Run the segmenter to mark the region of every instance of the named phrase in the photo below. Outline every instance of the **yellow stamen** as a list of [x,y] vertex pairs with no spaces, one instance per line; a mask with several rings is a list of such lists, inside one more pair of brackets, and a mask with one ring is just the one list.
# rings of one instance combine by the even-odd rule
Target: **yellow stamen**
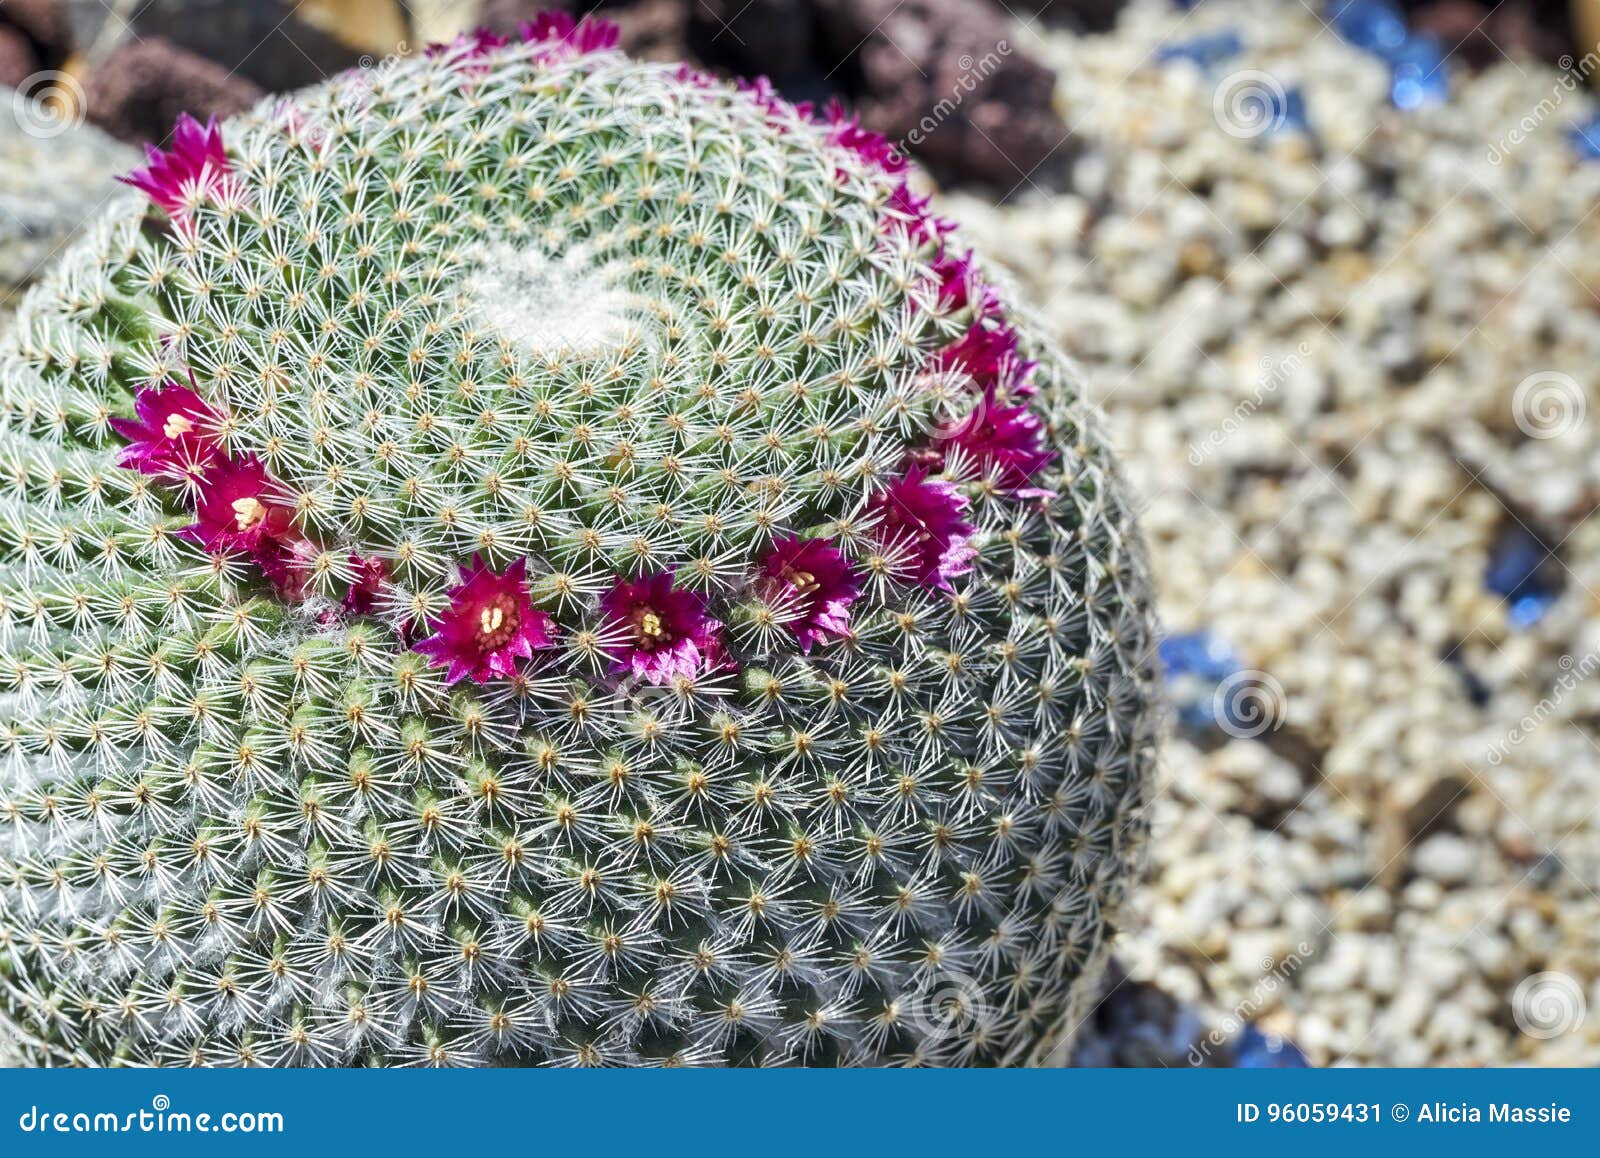
[[819,585],[813,573],[798,570],[785,566],[783,573],[784,577],[802,594],[808,594],[818,588]]
[[245,497],[234,501],[231,505],[236,517],[237,526],[240,531],[247,531],[265,520],[267,513],[265,506],[254,497]]
[[505,618],[503,610],[498,604],[490,608],[484,609],[480,615],[480,624],[482,632],[486,634],[491,633],[499,629],[503,623]]
[[176,413],[168,417],[163,427],[163,435],[170,440],[174,440],[183,435],[189,433],[195,429],[194,423],[182,414]]
[[640,631],[645,635],[651,637],[658,637],[664,633],[660,617],[655,612],[645,611],[640,620]]

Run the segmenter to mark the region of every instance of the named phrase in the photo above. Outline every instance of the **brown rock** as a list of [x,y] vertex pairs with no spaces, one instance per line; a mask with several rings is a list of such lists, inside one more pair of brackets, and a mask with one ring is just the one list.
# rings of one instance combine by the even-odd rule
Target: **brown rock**
[[22,32],[42,58],[54,63],[65,56],[71,48],[64,18],[58,0],[0,0],[0,22]]
[[1492,13],[1489,23],[1491,38],[1510,56],[1529,56],[1559,65],[1565,55],[1569,65],[1573,58],[1594,50],[1594,44],[1585,45],[1581,50],[1574,51],[1576,42],[1570,17],[1560,0],[1524,0],[1524,2],[1503,4]]
[[1005,188],[1023,184],[1063,143],[1068,133],[1053,111],[1054,74],[1019,50],[1011,41],[1004,10],[983,0],[817,0],[825,62],[831,55],[834,70],[856,87],[852,99],[868,126],[889,136],[934,165]]
[[[101,0],[60,0],[67,18],[76,51],[85,54],[92,69],[104,70],[111,52],[146,39],[161,38],[182,49],[209,60],[270,92],[283,92],[318,82],[338,71],[356,65],[363,53],[374,54],[373,40],[360,46],[342,39],[350,30],[340,24],[340,5],[327,3],[298,3],[293,0],[142,0],[121,18],[112,15],[112,6]],[[398,45],[388,44],[380,52],[388,52]],[[386,20],[384,26],[402,27]]]
[[1454,58],[1472,68],[1485,68],[1508,58],[1534,57],[1552,63],[1573,50],[1570,27],[1559,7],[1536,0],[1505,0],[1499,3],[1486,3],[1481,0],[1430,0],[1417,6],[1408,14],[1414,31],[1435,35]]
[[26,78],[39,70],[40,63],[28,38],[16,29],[0,25],[0,86],[18,88]]
[[1502,57],[1492,38],[1486,23],[1490,15],[1490,7],[1470,0],[1438,0],[1416,10],[1411,16],[1413,30],[1437,37],[1445,51],[1472,68],[1483,68]]
[[686,60],[691,54],[689,38],[691,0],[637,0],[637,2],[613,5],[599,10],[599,15],[617,24],[620,30],[620,47],[635,59],[669,62]]
[[815,4],[808,0],[690,0],[691,41],[700,56],[734,72],[749,75],[767,75],[780,83],[818,69]]
[[83,80],[88,119],[114,136],[132,142],[165,140],[179,114],[186,112],[202,121],[213,114],[220,118],[247,110],[264,95],[261,89],[241,76],[231,75],[223,67],[158,37],[124,44],[112,50],[100,67],[91,69]]
[[1093,32],[1107,31],[1115,25],[1118,16],[1128,0],[1009,0],[1008,7],[1016,13],[1030,12],[1040,17],[1048,24]]

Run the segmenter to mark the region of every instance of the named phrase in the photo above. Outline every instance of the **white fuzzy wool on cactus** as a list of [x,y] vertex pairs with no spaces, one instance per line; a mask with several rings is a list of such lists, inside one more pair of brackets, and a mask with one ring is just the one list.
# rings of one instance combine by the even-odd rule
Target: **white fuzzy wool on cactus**
[[327,85],[219,127],[188,122],[24,306],[0,350],[0,1032],[31,1062],[198,1064],[1006,1064],[1044,1060],[1087,1008],[1133,863],[1158,727],[1146,566],[1125,496],[1071,372],[907,185],[896,153],[850,121],[682,69],[628,61],[601,25],[547,19],[513,43],[484,35]]

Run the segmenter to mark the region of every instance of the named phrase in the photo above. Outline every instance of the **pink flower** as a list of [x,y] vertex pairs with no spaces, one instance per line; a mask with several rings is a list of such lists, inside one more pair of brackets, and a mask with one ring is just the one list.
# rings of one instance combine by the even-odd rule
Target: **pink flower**
[[179,116],[172,135],[171,147],[165,151],[146,144],[147,165],[119,178],[124,183],[142,190],[175,221],[185,221],[192,204],[216,195],[230,171],[219,128],[214,116],[203,126],[186,113]]
[[170,382],[158,389],[140,388],[135,397],[135,419],[112,418],[111,427],[129,443],[119,451],[118,464],[145,474],[189,481],[197,480],[206,467],[215,462],[221,453],[213,434],[219,417],[193,389]]
[[735,78],[735,85],[738,90],[748,95],[763,111],[769,119],[781,124],[790,116],[807,121],[813,116],[814,106],[810,101],[791,104],[775,87],[767,76],[759,76],[753,79]]
[[459,50],[466,59],[480,58],[510,43],[509,39],[483,27],[479,27],[458,35],[450,44],[433,43],[428,45],[424,51],[424,55],[429,58],[436,58],[448,51]]
[[352,570],[352,580],[343,600],[343,608],[351,614],[362,615],[371,613],[376,604],[376,599],[387,579],[387,568],[384,559],[351,554],[348,559]]
[[916,193],[903,180],[891,193],[888,204],[890,214],[886,225],[890,232],[903,234],[917,245],[938,244],[955,229],[955,222],[932,214],[930,198]]
[[976,390],[982,391],[997,387],[1012,373],[1017,360],[1018,338],[1014,329],[1003,321],[993,327],[981,319],[960,338],[939,350],[933,357],[933,368],[955,371],[967,376]]
[[532,22],[523,22],[518,27],[524,42],[572,47],[579,55],[614,48],[619,44],[620,30],[618,26],[606,20],[585,16],[575,21],[572,15],[563,11],[545,11],[537,14]]
[[319,551],[315,545],[291,527],[279,535],[263,537],[250,552],[252,559],[283,598],[297,601],[306,598],[308,585],[314,576]]
[[673,572],[665,570],[633,581],[619,577],[611,590],[601,596],[600,606],[620,640],[613,649],[614,667],[658,686],[680,678],[690,678],[725,664],[720,622],[708,616],[702,595],[673,587]]
[[435,634],[414,644],[413,650],[431,657],[434,666],[448,666],[447,683],[454,683],[466,677],[481,685],[497,677],[513,677],[519,659],[530,658],[536,649],[548,647],[554,642],[554,625],[549,615],[533,607],[526,577],[526,559],[519,559],[502,574],[493,573],[480,556],[474,556],[471,569],[461,568],[461,583],[450,590],[450,606],[428,624]]
[[759,585],[763,598],[775,606],[794,632],[803,652],[809,653],[814,643],[827,642],[829,637],[841,637],[848,633],[850,606],[861,592],[852,565],[837,549],[824,540],[792,536],[775,542],[773,550],[761,561]]
[[197,522],[179,532],[182,536],[200,544],[205,550],[248,553],[265,567],[285,564],[284,552],[300,538],[293,527],[293,513],[280,486],[253,455],[237,461],[221,455],[206,467],[194,491]]
[[278,101],[273,114],[273,121],[292,143],[299,143],[321,153],[326,144],[326,136],[322,129],[313,123],[304,110],[288,99]]
[[922,585],[950,591],[949,580],[971,570],[976,551],[969,545],[974,528],[962,518],[968,500],[950,483],[926,478],[926,469],[913,465],[905,476],[876,493],[868,502],[867,512],[878,517],[877,535],[881,551],[897,560],[904,559],[912,581]]
[[909,162],[899,149],[883,135],[863,128],[857,116],[848,115],[837,100],[832,100],[822,114],[829,128],[828,140],[831,144],[854,153],[864,161],[891,175],[904,172],[909,166]]
[[696,68],[686,63],[682,63],[674,71],[674,77],[678,82],[694,88],[703,89],[713,88],[719,82],[714,74]]
[[996,291],[979,278],[971,250],[958,257],[946,246],[931,264],[939,286],[939,301],[942,308],[949,312],[970,307],[979,318],[993,316],[1000,311],[1000,303]]
[[1050,492],[1028,487],[1031,478],[1055,459],[1055,451],[1045,448],[1043,422],[1025,405],[1002,405],[992,389],[987,391],[979,405],[955,428],[937,436],[933,449],[935,461],[928,465],[940,470],[952,465],[964,476],[978,474],[995,479],[1000,487],[1012,493],[1036,497]]

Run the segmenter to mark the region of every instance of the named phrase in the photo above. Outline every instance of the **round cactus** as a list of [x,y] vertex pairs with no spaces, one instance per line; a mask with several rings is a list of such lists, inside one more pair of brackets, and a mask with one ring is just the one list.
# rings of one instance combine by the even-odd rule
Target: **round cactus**
[[0,1007],[16,1049],[31,1061],[162,1064],[1003,1064],[1045,1060],[1092,998],[1115,909],[1128,882],[1157,730],[1148,580],[1128,506],[1073,376],[916,193],[895,150],[839,113],[789,105],[762,83],[729,86],[688,69],[629,62],[604,24],[544,19],[511,43],[483,33],[316,89],[220,127],[187,121],[21,310],[0,354]]

